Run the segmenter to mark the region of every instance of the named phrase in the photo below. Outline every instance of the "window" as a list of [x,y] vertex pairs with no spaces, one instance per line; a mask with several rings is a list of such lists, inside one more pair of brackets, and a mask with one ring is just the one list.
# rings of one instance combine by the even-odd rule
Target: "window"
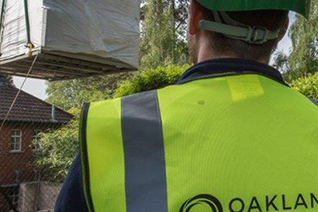
[[33,132],[33,136],[32,149],[33,151],[37,151],[40,147],[40,140],[41,134],[40,136],[41,131],[39,130],[34,130]]
[[13,130],[11,133],[11,151],[14,152],[18,152],[22,150],[22,131],[20,130]]

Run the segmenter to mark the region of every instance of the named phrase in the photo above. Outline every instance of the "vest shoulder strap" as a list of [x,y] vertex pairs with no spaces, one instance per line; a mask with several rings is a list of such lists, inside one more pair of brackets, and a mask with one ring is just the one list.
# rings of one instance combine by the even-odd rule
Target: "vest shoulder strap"
[[317,106],[318,106],[318,101],[312,98],[310,98],[311,101]]

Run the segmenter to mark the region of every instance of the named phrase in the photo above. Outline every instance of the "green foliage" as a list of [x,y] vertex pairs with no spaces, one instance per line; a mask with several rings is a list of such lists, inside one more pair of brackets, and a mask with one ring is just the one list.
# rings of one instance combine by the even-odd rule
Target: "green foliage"
[[175,84],[180,76],[191,66],[189,65],[185,65],[181,66],[177,65],[170,65],[166,67],[159,67],[155,69],[150,69],[140,72],[128,80],[123,82],[118,88],[115,93],[114,97],[119,97],[128,95],[140,92],[152,90],[162,88],[169,85]]
[[[310,73],[312,74],[318,72],[318,1],[314,0],[312,3],[310,18],[308,20],[299,15],[296,16],[296,21],[292,26],[289,34],[291,38],[293,50],[290,55],[287,59],[281,56],[279,59],[284,59],[284,63],[280,63],[280,67],[285,68],[284,72],[286,72],[285,77],[288,82],[299,77],[303,77]],[[282,60],[279,61],[282,62]]]
[[282,51],[278,51],[280,52],[276,52],[274,56],[274,63],[273,65],[276,69],[281,70],[279,71],[285,75],[287,74],[290,69],[290,67],[288,61],[289,57]]
[[305,95],[305,96],[313,98],[318,100],[318,73],[313,74],[315,75],[310,74],[306,77],[303,77],[293,81],[290,83],[291,87],[297,90]]
[[131,74],[128,73],[122,73],[122,74],[102,76],[98,76],[89,78],[79,79],[66,81],[50,82],[46,91],[49,97],[48,97],[47,101],[52,104],[64,109],[64,110],[68,110],[72,108],[81,108],[84,102],[98,101],[110,98],[113,94],[118,85],[118,81],[125,79]]
[[142,11],[144,11],[144,19],[142,23],[142,41],[140,45],[140,58],[141,68],[155,68],[159,66],[164,66],[175,63],[182,64],[187,63],[189,60],[187,48],[185,32],[187,8],[188,8],[188,0],[148,0],[144,2]]
[[78,137],[79,119],[80,109],[74,109],[70,112],[75,115],[75,119],[68,124],[58,129],[53,129],[46,133],[40,134],[40,139],[34,140],[33,145],[38,147],[38,150],[34,152],[35,156],[34,164],[46,173],[46,180],[53,182],[62,182],[65,178],[70,165],[78,152],[79,146]]

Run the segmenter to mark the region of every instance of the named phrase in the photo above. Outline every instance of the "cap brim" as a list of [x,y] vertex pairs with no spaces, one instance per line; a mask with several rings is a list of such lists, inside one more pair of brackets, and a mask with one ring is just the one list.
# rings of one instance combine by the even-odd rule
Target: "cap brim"
[[308,18],[310,12],[311,0],[258,0],[260,1],[252,0],[232,0],[234,1],[226,0],[197,0],[201,5],[211,10],[220,11],[241,11],[264,10],[270,9],[275,10],[287,10],[296,12],[302,15],[306,18]]

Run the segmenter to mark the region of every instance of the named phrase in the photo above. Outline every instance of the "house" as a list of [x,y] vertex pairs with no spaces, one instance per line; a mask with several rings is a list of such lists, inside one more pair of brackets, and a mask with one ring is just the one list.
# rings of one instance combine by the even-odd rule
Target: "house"
[[25,92],[21,91],[9,115],[8,112],[19,90],[12,85],[4,78],[0,76],[0,126],[3,126],[0,129],[0,212],[14,211],[13,206],[18,210],[20,185],[27,182],[36,182],[41,178],[40,173],[33,165],[34,152],[37,147],[32,146],[33,140],[35,139],[39,139],[39,133],[44,132],[50,129],[55,129],[66,124],[72,119],[72,115],[41,100]]

